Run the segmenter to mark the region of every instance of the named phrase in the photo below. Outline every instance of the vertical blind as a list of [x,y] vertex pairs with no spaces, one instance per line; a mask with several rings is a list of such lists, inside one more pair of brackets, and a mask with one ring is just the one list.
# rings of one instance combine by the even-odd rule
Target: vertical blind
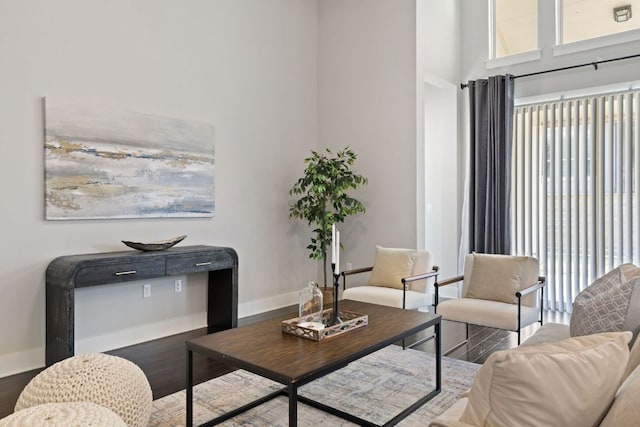
[[620,264],[630,262],[640,265],[640,91],[629,91],[515,107],[514,117],[512,169],[512,252],[521,255],[534,255],[540,260],[541,272],[547,279],[545,307],[552,310],[570,311],[574,297],[595,279]]

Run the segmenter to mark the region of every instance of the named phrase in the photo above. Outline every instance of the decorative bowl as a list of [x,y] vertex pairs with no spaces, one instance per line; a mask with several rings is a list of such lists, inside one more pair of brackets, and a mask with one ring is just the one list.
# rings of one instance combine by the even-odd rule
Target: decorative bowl
[[125,245],[134,249],[145,251],[160,251],[165,250],[172,247],[186,238],[188,236],[184,235],[170,239],[152,242],[147,243],[127,241],[123,240],[122,241]]

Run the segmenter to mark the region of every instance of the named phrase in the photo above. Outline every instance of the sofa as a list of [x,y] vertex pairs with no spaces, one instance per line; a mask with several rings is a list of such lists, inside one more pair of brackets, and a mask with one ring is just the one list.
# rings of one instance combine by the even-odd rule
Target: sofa
[[534,335],[517,348],[493,353],[478,371],[472,387],[465,395],[438,417],[429,423],[429,427],[528,426],[575,426],[628,427],[640,425],[640,340],[635,339],[640,331],[640,269],[630,264],[625,264],[600,277],[575,298],[570,325],[548,323],[539,328]]

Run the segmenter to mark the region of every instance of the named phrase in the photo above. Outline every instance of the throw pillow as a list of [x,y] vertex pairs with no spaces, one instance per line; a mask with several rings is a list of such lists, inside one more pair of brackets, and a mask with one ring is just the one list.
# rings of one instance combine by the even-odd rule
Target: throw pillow
[[604,332],[623,331],[635,282],[626,280],[625,272],[630,273],[630,264],[625,264],[614,269],[596,280],[589,286],[577,295],[573,304],[573,310],[570,321],[570,333],[572,337]]
[[[516,303],[517,299],[514,294],[523,287],[523,281],[528,271],[532,269],[530,263],[534,258],[528,257],[472,253],[473,261],[473,267],[468,282],[468,288],[465,297],[505,302],[506,303]],[[531,283],[527,283],[526,286],[532,285],[537,277]],[[536,272],[537,276],[537,268],[533,268]],[[534,266],[537,267],[537,261]]]
[[412,272],[413,266],[417,251],[409,249],[389,248],[384,248],[380,246],[376,246],[376,251],[372,273],[369,280],[369,285],[374,286],[381,286],[402,289],[403,287],[401,279],[406,277],[410,277]]
[[[414,260],[412,270],[410,276],[414,276],[417,275],[431,272],[433,270],[432,257],[429,251],[424,250],[422,251],[417,251]],[[427,290],[428,283],[427,279],[410,282],[408,285],[409,290],[425,293]]]
[[631,337],[629,332],[590,335],[493,353],[478,372],[469,395],[469,400],[460,421],[476,426],[595,426],[600,421],[613,399],[622,377],[629,355],[628,343]]
[[640,268],[636,267],[633,263],[627,263],[625,264],[620,265],[620,269],[621,269],[624,276],[625,280],[631,280],[640,277]]

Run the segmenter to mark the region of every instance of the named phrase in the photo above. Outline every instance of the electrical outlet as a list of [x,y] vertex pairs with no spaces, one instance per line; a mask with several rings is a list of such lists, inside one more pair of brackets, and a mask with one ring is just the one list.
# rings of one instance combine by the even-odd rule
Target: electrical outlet
[[174,287],[175,293],[179,293],[182,292],[182,280],[178,279],[176,279],[174,285]]
[[151,296],[151,284],[147,284],[143,285],[143,298],[147,298]]
[[352,264],[351,262],[347,262],[346,265],[346,270],[352,270]]

